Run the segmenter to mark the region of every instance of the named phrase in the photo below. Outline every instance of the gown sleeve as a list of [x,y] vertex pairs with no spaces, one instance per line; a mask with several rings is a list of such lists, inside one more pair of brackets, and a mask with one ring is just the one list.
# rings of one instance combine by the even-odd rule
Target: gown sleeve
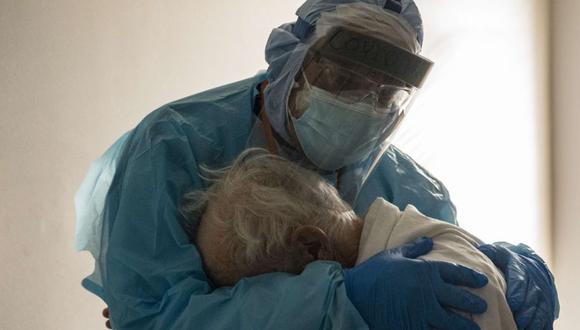
[[411,158],[392,144],[385,152],[377,165],[363,186],[354,206],[356,213],[363,216],[376,198],[381,197],[403,210],[409,205],[413,205],[422,213],[433,218],[457,225],[455,206],[452,202],[448,191],[444,185],[430,173],[418,164]]
[[107,192],[102,213],[97,246],[92,247],[96,261],[95,273],[83,281],[85,288],[100,296],[109,305],[112,327],[118,329],[367,329],[366,325],[347,297],[340,264],[332,262],[317,262],[309,265],[301,275],[273,273],[242,280],[233,287],[216,289],[211,286],[204,272],[201,258],[195,246],[191,244],[182,226],[183,216],[179,210],[182,193],[191,189],[205,189],[205,183],[200,179],[198,158],[211,165],[212,160],[225,159],[228,152],[233,157],[241,151],[222,145],[215,145],[211,136],[200,134],[199,123],[185,119],[175,112],[167,110],[155,112],[127,136],[120,140],[114,152],[104,155],[105,163],[114,164],[115,172]]

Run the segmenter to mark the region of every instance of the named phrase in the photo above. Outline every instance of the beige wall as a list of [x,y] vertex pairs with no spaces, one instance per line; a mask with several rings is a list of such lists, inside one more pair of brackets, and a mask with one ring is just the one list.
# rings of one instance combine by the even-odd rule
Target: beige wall
[[577,329],[580,325],[580,249],[578,243],[580,235],[580,97],[580,45],[579,41],[580,31],[580,2],[576,0],[552,0],[552,6],[553,72],[552,76],[553,110],[553,170],[554,188],[553,194],[554,208],[554,240],[555,272],[562,305],[561,312],[561,319],[558,323],[560,329]]
[[104,329],[100,313],[103,303],[80,287],[81,279],[92,272],[92,261],[88,255],[75,253],[73,244],[74,220],[73,196],[91,162],[124,131],[132,127],[150,111],[164,103],[208,88],[248,77],[265,67],[263,47],[272,28],[292,19],[300,0],[191,1],[149,1],[0,0],[0,325],[0,329]]

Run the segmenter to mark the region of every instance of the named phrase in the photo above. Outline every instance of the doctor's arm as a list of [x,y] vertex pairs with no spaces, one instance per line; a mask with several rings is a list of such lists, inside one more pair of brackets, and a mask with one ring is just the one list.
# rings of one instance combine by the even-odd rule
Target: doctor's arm
[[[336,262],[314,262],[301,275],[266,274],[241,281],[233,287],[215,289],[211,287],[204,272],[201,258],[181,226],[179,204],[182,194],[193,186],[202,187],[197,160],[203,150],[190,146],[192,137],[181,132],[191,132],[178,123],[166,120],[156,122],[142,132],[138,127],[135,135],[130,138],[120,158],[116,174],[108,192],[104,215],[102,252],[97,261],[103,286],[103,297],[109,308],[111,322],[114,329],[177,329],[190,328],[229,329],[242,327],[288,329],[366,329],[368,325],[387,325],[399,329],[425,328],[430,325],[443,329],[474,329],[474,324],[446,311],[447,307],[475,313],[485,310],[485,302],[456,286],[480,287],[484,284],[482,278],[469,270],[449,264],[436,264],[412,259],[430,250],[429,241],[419,242],[416,247],[378,255],[350,271],[344,272]],[[384,297],[380,305],[368,303],[371,295],[358,292],[378,291]],[[376,317],[364,319],[360,316],[368,312]],[[396,315],[411,315],[413,319],[400,319]],[[408,288],[409,292],[401,292],[392,299],[401,288]],[[205,155],[200,159],[211,159],[211,155]],[[362,271],[373,268],[376,272]]]
[[474,323],[446,310],[446,306],[472,313],[483,313],[486,308],[485,302],[472,294],[453,285],[480,287],[487,283],[485,277],[464,267],[443,263],[431,263],[412,259],[431,251],[432,241],[425,237],[413,243],[381,253],[357,267],[343,271],[336,262],[316,262],[309,265],[301,275],[269,274],[244,279],[231,288],[212,289],[203,281],[188,278],[169,290],[160,301],[150,305],[138,299],[132,303],[114,306],[111,315],[115,329],[179,329],[195,327],[213,329],[247,328],[306,329],[362,329],[373,328],[422,329],[434,327],[441,329],[479,329]]
[[503,242],[499,242],[494,244],[484,245],[478,248],[491,259],[494,263],[504,274],[507,285],[506,298],[515,319],[518,329],[552,329],[553,323],[559,316],[559,303],[558,296],[553,275],[548,268],[545,262],[530,248],[523,243],[516,246]]
[[185,279],[171,288],[158,301],[136,300],[132,303],[124,303],[120,301],[110,304],[110,312],[111,322],[114,329],[263,329],[367,329],[367,325],[347,298],[340,266],[335,263],[316,262],[308,266],[300,276],[278,273],[259,276],[242,280],[234,286],[212,290],[205,281],[201,281],[192,277]]

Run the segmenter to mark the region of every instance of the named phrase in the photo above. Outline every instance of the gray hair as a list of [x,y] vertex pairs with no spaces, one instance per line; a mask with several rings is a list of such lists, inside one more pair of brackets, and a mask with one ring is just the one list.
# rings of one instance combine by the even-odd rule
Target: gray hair
[[[290,241],[290,236],[297,227],[304,225],[312,225],[321,228],[328,236],[331,242],[335,242],[345,229],[352,225],[356,215],[350,206],[340,198],[337,190],[317,174],[261,149],[249,149],[240,155],[230,167],[219,170],[204,170],[205,175],[213,183],[207,191],[195,191],[184,194],[182,210],[189,219],[204,214],[193,239],[201,253],[208,275],[217,285],[232,285],[242,277],[250,276],[268,272],[284,272],[299,273],[305,265],[298,265],[293,256],[294,249]],[[210,232],[219,237],[216,241],[204,242],[202,237]]]

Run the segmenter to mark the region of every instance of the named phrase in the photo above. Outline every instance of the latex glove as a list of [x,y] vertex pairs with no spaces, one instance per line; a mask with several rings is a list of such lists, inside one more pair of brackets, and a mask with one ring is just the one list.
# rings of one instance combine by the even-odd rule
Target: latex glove
[[492,245],[482,245],[478,249],[492,260],[497,267],[504,273],[507,285],[506,298],[515,319],[518,329],[552,329],[554,320],[558,318],[559,312],[559,302],[553,276],[545,263],[531,248],[524,244],[516,246],[503,242],[499,242]]
[[371,329],[480,329],[473,321],[463,318],[448,309],[452,308],[470,313],[483,313],[487,308],[486,302],[477,296],[457,286],[458,285],[474,288],[480,288],[486,285],[488,281],[484,275],[462,266],[443,262],[434,262],[414,259],[429,252],[434,244],[430,238],[421,238],[413,243],[379,253],[356,267],[345,270],[345,280],[347,295]]

